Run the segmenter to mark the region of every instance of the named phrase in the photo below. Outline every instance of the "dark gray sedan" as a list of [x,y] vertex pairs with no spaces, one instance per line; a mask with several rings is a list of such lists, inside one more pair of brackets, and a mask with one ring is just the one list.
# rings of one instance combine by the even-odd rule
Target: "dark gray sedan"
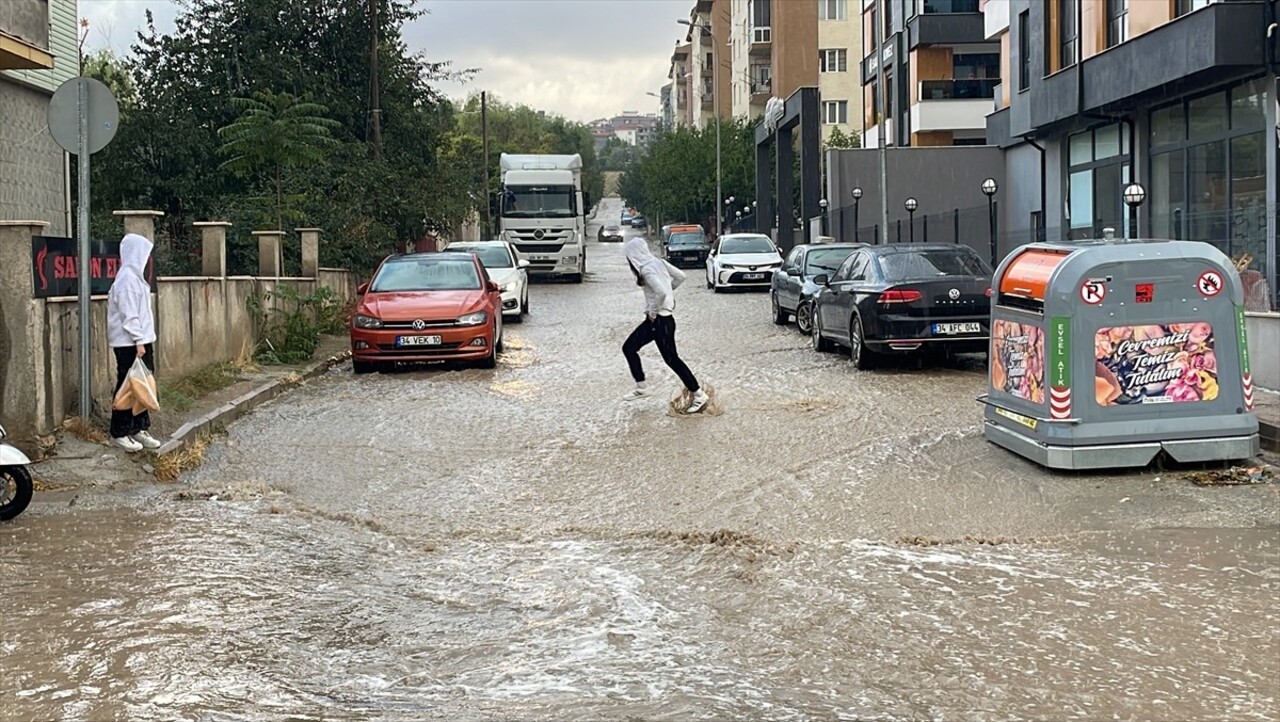
[[831,244],[807,244],[794,247],[780,268],[774,272],[771,285],[771,304],[775,324],[784,325],[794,316],[800,333],[809,334],[811,330],[812,300],[821,287],[813,281],[816,276],[833,274],[852,253],[867,244],[849,243]]

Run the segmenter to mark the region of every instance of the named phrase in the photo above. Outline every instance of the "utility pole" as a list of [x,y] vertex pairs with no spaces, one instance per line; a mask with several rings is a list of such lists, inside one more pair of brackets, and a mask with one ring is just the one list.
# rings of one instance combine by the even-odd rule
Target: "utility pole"
[[[888,113],[885,65],[883,46],[888,37],[888,33],[884,31],[887,7],[884,0],[880,0],[873,36],[878,38],[875,47],[878,72],[878,92],[881,125],[878,135],[878,152],[880,163],[879,189],[880,193],[880,228],[886,243],[888,238],[887,158],[886,148],[890,114]],[[874,242],[879,243],[881,238],[876,238]]]
[[484,195],[482,206],[485,216],[483,240],[490,240],[493,236],[491,226],[492,221],[490,187],[490,169],[487,114],[487,92],[482,90],[481,97],[482,138],[484,173]]
[[370,134],[373,156],[375,160],[382,160],[382,138],[380,116],[379,56],[379,32],[380,28],[378,12],[378,7],[381,0],[369,0],[370,20]]

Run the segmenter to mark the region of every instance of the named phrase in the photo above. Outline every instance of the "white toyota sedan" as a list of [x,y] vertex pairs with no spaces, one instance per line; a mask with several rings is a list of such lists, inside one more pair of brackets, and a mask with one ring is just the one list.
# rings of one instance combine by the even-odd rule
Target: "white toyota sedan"
[[467,252],[475,254],[480,260],[491,280],[499,285],[501,292],[503,317],[518,324],[529,311],[529,288],[527,269],[531,262],[520,258],[510,243],[503,241],[482,241],[480,242],[456,242],[448,244],[444,250],[450,252]]
[[713,246],[706,265],[706,286],[716,292],[728,288],[770,288],[773,272],[783,264],[780,252],[768,236],[754,233],[738,233],[721,236]]

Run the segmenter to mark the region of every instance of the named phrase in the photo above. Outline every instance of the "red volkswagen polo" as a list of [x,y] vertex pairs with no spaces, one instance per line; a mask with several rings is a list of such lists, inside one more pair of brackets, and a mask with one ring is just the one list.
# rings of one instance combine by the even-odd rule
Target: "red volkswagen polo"
[[502,345],[501,296],[499,286],[491,281],[476,256],[469,253],[427,253],[388,257],[378,268],[371,281],[358,289],[360,299],[351,321],[351,338],[354,372],[360,374],[388,368],[396,362],[419,363],[453,360],[472,361],[485,368],[493,368]]

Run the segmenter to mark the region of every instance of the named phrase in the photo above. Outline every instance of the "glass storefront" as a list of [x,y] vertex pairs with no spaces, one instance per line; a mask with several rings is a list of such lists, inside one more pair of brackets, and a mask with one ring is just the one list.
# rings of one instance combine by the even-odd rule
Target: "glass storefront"
[[1114,229],[1117,236],[1127,237],[1129,233],[1128,213],[1122,198],[1124,186],[1128,184],[1130,176],[1128,134],[1120,124],[1111,124],[1070,136],[1067,141],[1068,173],[1067,225],[1070,229],[1069,239],[1076,240],[1102,237],[1106,228]]

